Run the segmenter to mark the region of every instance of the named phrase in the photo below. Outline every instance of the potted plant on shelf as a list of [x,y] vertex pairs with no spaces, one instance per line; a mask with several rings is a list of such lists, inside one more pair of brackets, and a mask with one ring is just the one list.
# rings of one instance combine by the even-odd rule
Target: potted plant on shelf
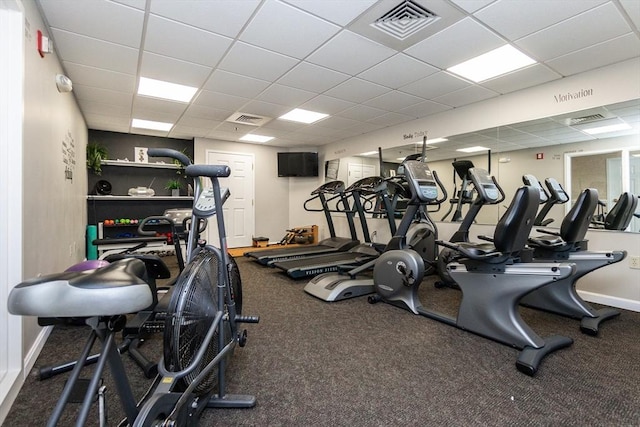
[[165,189],[171,190],[171,194],[173,197],[177,197],[181,195],[180,194],[181,182],[177,179],[172,179],[167,182]]
[[86,154],[87,168],[93,171],[97,175],[101,175],[101,167],[102,161],[107,159],[108,153],[106,147],[96,142],[87,143]]

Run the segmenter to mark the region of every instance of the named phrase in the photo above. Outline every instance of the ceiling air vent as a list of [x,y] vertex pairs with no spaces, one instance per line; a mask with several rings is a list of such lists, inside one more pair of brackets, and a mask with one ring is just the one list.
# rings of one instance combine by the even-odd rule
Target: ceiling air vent
[[588,122],[604,119],[605,117],[604,115],[600,114],[591,114],[593,115],[589,115],[575,118],[570,118],[569,121],[569,125],[575,125]]
[[257,126],[261,126],[271,120],[271,118],[250,114],[240,112],[236,112],[225,120],[229,122],[246,125]]
[[375,28],[399,40],[404,40],[422,29],[438,20],[439,16],[420,5],[410,0],[405,0],[371,24]]

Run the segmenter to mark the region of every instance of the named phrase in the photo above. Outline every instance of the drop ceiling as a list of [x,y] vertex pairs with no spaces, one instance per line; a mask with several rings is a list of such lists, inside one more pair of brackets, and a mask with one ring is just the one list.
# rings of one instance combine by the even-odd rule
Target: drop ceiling
[[[640,56],[640,0],[412,0],[414,4],[440,17],[412,32],[402,26],[410,21],[397,21],[403,40],[376,29],[370,24],[405,2],[398,0],[125,0],[37,0],[63,69],[73,82],[73,92],[90,129],[191,139],[197,137],[236,141],[248,132],[276,137],[266,144],[281,147],[317,147],[544,83]],[[537,65],[477,84],[444,71],[449,67],[509,43],[537,61]],[[165,101],[135,94],[141,76],[199,88],[191,103]],[[331,114],[328,118],[309,126],[276,119],[295,107]],[[132,118],[175,123],[169,132],[147,131],[130,127]],[[237,113],[264,118],[258,126],[226,121]]]

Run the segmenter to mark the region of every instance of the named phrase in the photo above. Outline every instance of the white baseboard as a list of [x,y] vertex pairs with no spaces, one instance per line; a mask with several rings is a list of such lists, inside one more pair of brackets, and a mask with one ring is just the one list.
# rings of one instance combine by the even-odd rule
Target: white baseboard
[[25,379],[29,375],[34,366],[36,361],[46,342],[49,336],[53,329],[53,326],[42,327],[42,329],[35,340],[33,345],[25,357],[23,366],[24,366],[23,374]]
[[638,312],[640,312],[640,301],[627,299],[585,291],[577,290],[578,294],[586,301],[604,305],[628,310]]
[[2,391],[7,390],[5,395],[0,395],[0,425],[2,425],[5,419],[8,414],[13,403],[17,397],[21,388],[34,366],[36,361],[46,342],[54,326],[49,326],[43,328],[38,335],[33,345],[26,356],[23,361],[23,368],[21,372],[19,371],[8,372],[3,379],[1,386]]

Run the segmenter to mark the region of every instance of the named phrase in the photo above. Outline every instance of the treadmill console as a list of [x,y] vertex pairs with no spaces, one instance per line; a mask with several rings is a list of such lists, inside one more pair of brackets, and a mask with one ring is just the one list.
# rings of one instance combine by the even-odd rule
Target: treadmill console
[[412,190],[412,192],[421,203],[429,203],[437,200],[438,192],[435,180],[431,171],[426,163],[414,160],[403,162],[404,170],[404,174]]
[[486,170],[481,168],[474,168],[469,169],[468,173],[479,196],[483,199],[485,203],[491,204],[496,202],[500,199],[501,195],[495,183]]
[[558,202],[555,202],[561,204],[567,202],[569,199],[569,197],[561,185],[557,181],[556,179],[552,178],[546,178],[545,183],[550,192],[551,196]]
[[525,174],[522,179],[525,185],[533,187],[538,189],[540,194],[540,203],[545,203],[549,198],[547,193],[543,187],[534,175],[529,174]]
[[[216,214],[216,210],[215,199],[214,197],[213,188],[204,188],[201,192],[198,198],[195,202],[193,208],[193,212],[197,215],[201,217],[210,217]],[[222,203],[224,203],[230,195],[228,188],[222,187],[220,189]]]

